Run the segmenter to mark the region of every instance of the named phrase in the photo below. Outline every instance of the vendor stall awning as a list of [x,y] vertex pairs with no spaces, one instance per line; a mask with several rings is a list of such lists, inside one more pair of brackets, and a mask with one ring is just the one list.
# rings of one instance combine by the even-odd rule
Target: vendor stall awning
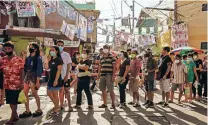
[[[35,37],[46,37],[56,39],[68,40],[71,41],[68,37],[67,37],[59,31],[56,31],[48,29],[34,28],[17,27],[16,27],[12,28],[6,29],[6,35],[11,36],[20,36]],[[87,41],[82,41],[81,39],[81,42],[91,42],[91,39],[87,39]],[[71,40],[74,41],[79,41],[77,37],[75,36],[74,40]]]

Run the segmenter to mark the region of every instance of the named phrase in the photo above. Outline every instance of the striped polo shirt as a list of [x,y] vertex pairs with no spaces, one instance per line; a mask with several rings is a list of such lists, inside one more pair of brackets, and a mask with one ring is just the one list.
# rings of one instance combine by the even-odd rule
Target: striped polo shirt
[[116,63],[116,61],[114,57],[110,54],[106,57],[102,56],[101,60],[100,58],[101,73],[100,71],[101,74],[99,75],[104,76],[108,74],[113,74],[113,63]]
[[187,73],[187,69],[186,65],[182,64],[177,65],[176,63],[173,63],[171,70],[174,74],[173,83],[177,84],[181,84],[185,83],[186,77],[185,78],[185,73]]

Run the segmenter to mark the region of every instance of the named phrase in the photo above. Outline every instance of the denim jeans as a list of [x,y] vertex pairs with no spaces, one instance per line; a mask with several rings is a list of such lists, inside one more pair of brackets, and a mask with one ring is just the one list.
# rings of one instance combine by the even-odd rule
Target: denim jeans
[[119,85],[120,101],[121,105],[122,104],[126,102],[126,87],[128,83],[129,79],[125,79],[127,80],[122,84],[119,83],[118,85]]
[[88,76],[84,77],[82,77],[78,78],[77,91],[77,96],[76,105],[81,105],[82,97],[82,91],[84,90],[85,93],[87,97],[88,103],[88,105],[93,105],[92,96],[91,92],[90,91],[90,77]]

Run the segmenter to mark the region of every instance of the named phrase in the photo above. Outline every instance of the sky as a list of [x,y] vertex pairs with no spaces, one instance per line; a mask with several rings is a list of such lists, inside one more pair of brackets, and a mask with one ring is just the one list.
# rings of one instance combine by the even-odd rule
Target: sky
[[[101,19],[106,19],[104,18],[112,19],[109,21],[104,21],[103,24],[106,25],[113,25],[113,16],[114,14],[116,18],[119,17],[121,17],[121,1],[124,1],[122,2],[123,10],[123,17],[127,17],[129,13],[132,17],[132,12],[130,8],[129,9],[128,4],[130,7],[133,3],[132,0],[127,0],[126,1],[128,5],[127,6],[125,2],[125,0],[95,0],[96,4],[96,10],[100,10],[101,13],[99,17]],[[142,5],[142,6],[139,5],[135,3],[135,17],[138,18],[143,5],[145,7],[153,7],[158,4],[160,0],[134,0],[137,2]],[[175,0],[163,0],[163,1],[160,6],[157,7],[164,8],[168,7],[173,8],[173,1]],[[115,22],[116,26],[116,30],[126,29],[125,30],[126,32],[130,32],[129,28],[121,27],[121,20],[116,20]],[[105,41],[106,36],[105,36],[98,34],[98,41]],[[135,27],[137,22],[138,21],[135,21]],[[134,31],[137,32],[137,31],[136,27]],[[112,40],[112,38],[109,39]]]

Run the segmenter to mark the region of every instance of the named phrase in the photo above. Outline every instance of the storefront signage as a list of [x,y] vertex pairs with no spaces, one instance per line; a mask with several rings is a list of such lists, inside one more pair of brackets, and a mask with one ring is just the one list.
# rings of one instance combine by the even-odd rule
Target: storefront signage
[[78,34],[78,38],[79,38],[84,41],[87,41],[87,20],[83,15],[79,14],[78,20],[77,24],[78,22],[77,28],[78,28],[77,32]]
[[56,5],[56,1],[52,0],[48,1],[43,1],[43,3],[45,14],[49,14],[55,12],[57,7]]
[[20,1],[16,2],[16,6],[18,17],[28,17],[35,16],[36,15],[35,8],[35,4],[32,2],[18,2]]
[[64,41],[65,48],[66,47],[79,47],[80,43],[80,41]]
[[171,41],[172,46],[174,49],[177,48],[187,46],[188,46],[188,29],[187,24],[183,23],[181,24],[174,25],[172,26],[171,35],[172,36]]

